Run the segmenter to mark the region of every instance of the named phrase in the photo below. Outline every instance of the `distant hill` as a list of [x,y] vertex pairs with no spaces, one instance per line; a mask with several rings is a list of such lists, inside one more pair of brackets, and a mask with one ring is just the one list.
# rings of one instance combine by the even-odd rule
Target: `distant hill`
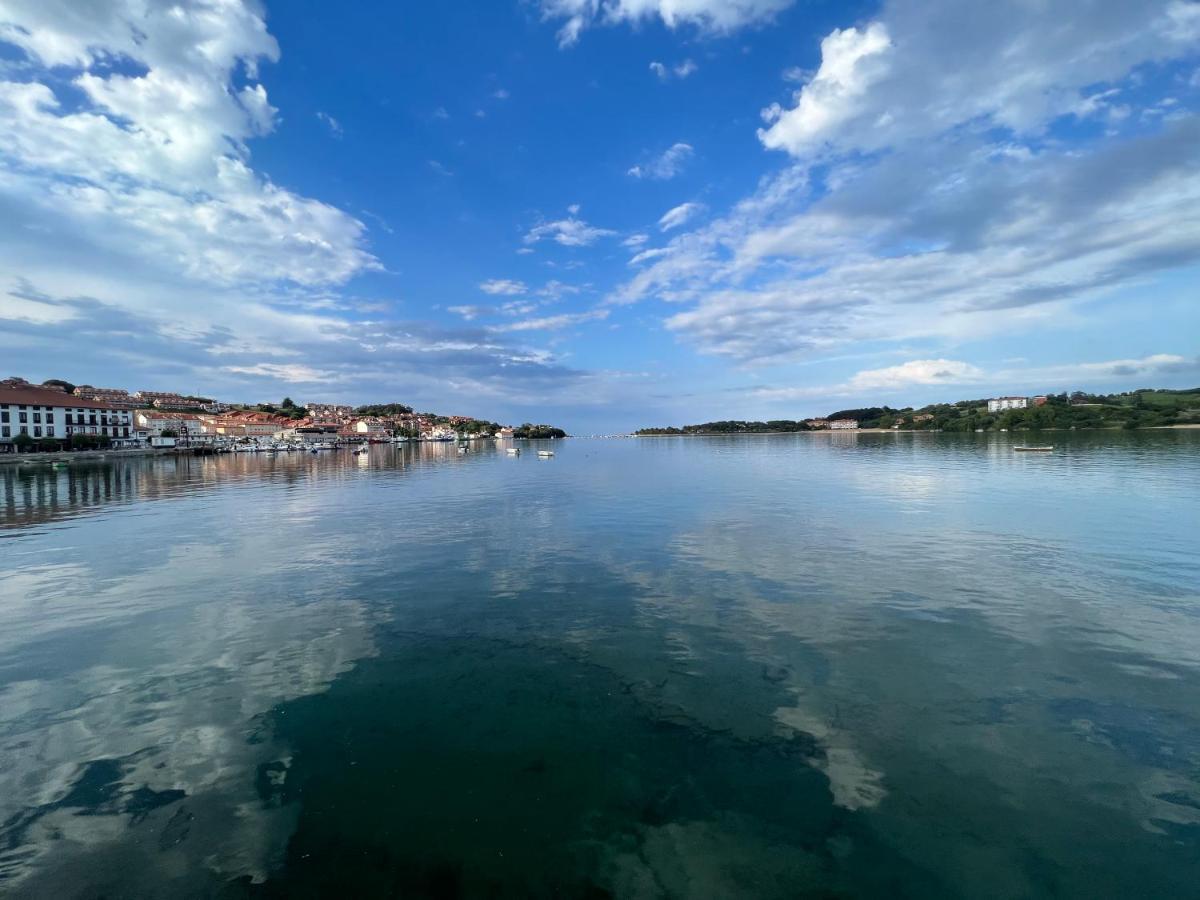
[[[1200,424],[1200,388],[1184,390],[1142,389],[1117,394],[1099,395],[1079,392],[1046,395],[1046,404],[989,414],[986,399],[964,400],[948,404],[933,404],[919,408],[874,407],[840,410],[821,418],[826,420],[855,419],[861,428],[891,428],[897,425],[905,430],[936,430],[945,431],[1124,428],[1136,428],[1185,424]],[[643,435],[770,433],[821,430],[802,421],[786,420],[756,421],[728,420],[680,427],[644,428],[634,433]]]

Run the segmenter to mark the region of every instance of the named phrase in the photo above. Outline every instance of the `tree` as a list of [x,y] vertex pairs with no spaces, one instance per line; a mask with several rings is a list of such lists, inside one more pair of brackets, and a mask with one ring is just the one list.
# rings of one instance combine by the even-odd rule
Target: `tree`
[[42,383],[42,387],[60,387],[68,394],[73,394],[76,387],[76,385],[61,379],[49,379]]
[[13,444],[18,452],[29,452],[34,444],[33,438],[26,433],[20,433],[13,438]]
[[168,437],[173,438],[178,437],[178,432],[174,429],[166,428],[161,431],[161,437]]
[[290,410],[295,408],[295,404],[290,397],[286,397],[281,401],[280,407],[285,410]]

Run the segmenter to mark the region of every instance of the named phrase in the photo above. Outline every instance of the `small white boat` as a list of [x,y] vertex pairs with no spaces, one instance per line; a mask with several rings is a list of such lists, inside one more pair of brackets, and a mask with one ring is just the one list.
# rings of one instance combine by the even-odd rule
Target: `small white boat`
[[538,450],[536,455],[540,458],[551,458],[555,455],[553,451],[547,450]]
[[521,452],[519,448],[512,447],[514,448],[506,448],[506,454],[512,456],[519,456]]
[[1028,446],[1014,446],[1013,450],[1017,452],[1050,452],[1054,449],[1052,445],[1030,445]]

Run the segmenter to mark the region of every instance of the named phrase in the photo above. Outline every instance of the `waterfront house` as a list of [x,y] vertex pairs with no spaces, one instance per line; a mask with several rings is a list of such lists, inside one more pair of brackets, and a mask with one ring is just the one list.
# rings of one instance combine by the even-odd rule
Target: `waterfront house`
[[831,420],[827,426],[832,430],[851,430],[858,429],[859,425],[858,420],[848,419]]
[[22,433],[35,440],[52,439],[65,443],[75,434],[107,437],[119,444],[130,440],[131,421],[129,410],[114,408],[102,402],[65,393],[62,389],[31,385],[22,379],[9,379],[0,383],[0,452],[12,452],[14,439]]

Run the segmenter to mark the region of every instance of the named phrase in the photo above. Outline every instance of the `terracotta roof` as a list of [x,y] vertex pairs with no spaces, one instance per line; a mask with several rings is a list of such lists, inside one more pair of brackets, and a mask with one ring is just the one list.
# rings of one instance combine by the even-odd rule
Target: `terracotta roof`
[[0,405],[10,404],[23,405],[53,406],[67,408],[112,409],[109,404],[78,396],[68,395],[63,392],[30,385],[13,387],[9,386],[0,386]]

